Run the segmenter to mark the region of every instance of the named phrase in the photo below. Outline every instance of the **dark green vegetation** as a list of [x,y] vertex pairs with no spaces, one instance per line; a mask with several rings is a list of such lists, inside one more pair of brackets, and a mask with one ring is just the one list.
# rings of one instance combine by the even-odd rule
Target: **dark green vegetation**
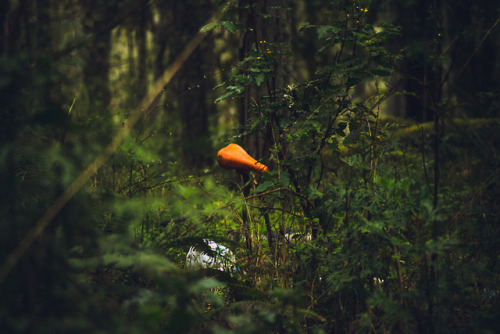
[[[258,1],[126,0],[119,1],[7,0],[0,4],[0,185],[0,333],[496,333],[500,331],[500,224],[499,123],[500,109],[500,3],[495,0],[469,1],[440,0],[430,1],[301,1],[267,0]],[[240,270],[233,274],[212,270],[186,271],[185,257],[191,245],[200,245],[205,237],[233,249]],[[243,184],[241,175],[216,166],[216,150],[235,141],[272,170]],[[293,230],[292,239],[282,237]]]

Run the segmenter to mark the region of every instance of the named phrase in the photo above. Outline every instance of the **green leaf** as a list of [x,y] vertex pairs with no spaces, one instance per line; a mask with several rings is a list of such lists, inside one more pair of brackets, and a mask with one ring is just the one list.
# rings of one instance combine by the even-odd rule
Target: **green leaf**
[[315,186],[311,185],[310,185],[308,190],[308,196],[309,200],[321,199],[323,197],[323,193],[316,188]]
[[236,29],[236,27],[232,22],[228,21],[222,21],[221,24],[224,29],[232,33],[235,33]]
[[207,24],[200,29],[200,33],[206,33],[214,29],[218,26],[219,26],[219,22],[211,22]]
[[263,73],[259,73],[255,78],[255,82],[257,86],[260,86],[265,80],[265,75]]
[[215,103],[217,103],[226,99],[236,94],[232,91],[231,91],[229,92],[228,92],[218,97],[215,101]]
[[320,39],[324,37],[328,32],[332,32],[334,34],[338,33],[339,29],[336,27],[330,25],[326,25],[318,28],[317,32]]
[[264,192],[270,189],[274,188],[274,184],[273,183],[269,181],[265,181],[265,182],[260,183],[256,189],[255,192],[258,193]]
[[238,94],[242,93],[244,91],[245,87],[241,86],[237,85],[239,86],[229,86],[226,88],[230,91],[233,91]]
[[280,183],[284,186],[289,186],[291,184],[290,177],[289,173],[285,172],[282,172],[280,176]]

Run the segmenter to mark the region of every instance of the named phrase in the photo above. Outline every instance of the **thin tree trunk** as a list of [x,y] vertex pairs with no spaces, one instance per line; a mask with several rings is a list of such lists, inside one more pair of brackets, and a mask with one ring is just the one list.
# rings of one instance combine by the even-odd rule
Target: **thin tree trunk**
[[[187,169],[196,170],[213,163],[213,158],[211,154],[212,148],[210,142],[208,118],[214,111],[213,100],[208,98],[208,92],[213,87],[208,80],[203,80],[205,75],[212,70],[209,64],[213,48],[211,36],[207,36],[204,40],[192,54],[178,74],[176,96],[177,110],[181,124],[180,132],[182,157],[184,165]],[[213,9],[210,1],[196,1],[191,0],[182,2],[174,1],[172,5],[172,12],[174,23],[174,34],[170,37],[173,42],[172,47],[173,56],[182,49],[189,39],[198,32],[200,28],[212,14]],[[198,8],[194,12],[191,8]]]
[[82,1],[81,5],[85,10],[83,29],[85,33],[93,38],[91,43],[82,50],[82,56],[84,60],[83,74],[88,103],[89,112],[103,112],[107,110],[111,100],[111,94],[109,86],[109,64],[111,48],[111,31],[105,28],[116,9],[113,4],[104,3],[96,0],[86,1]]

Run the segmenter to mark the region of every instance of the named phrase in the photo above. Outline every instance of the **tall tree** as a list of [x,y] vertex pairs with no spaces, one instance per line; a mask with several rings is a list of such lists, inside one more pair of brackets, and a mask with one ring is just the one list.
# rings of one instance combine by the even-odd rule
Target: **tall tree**
[[[213,48],[213,39],[208,35],[198,48],[190,56],[177,75],[176,86],[177,102],[176,107],[181,123],[180,138],[183,161],[187,169],[199,168],[210,163],[213,159],[210,153],[212,151],[210,139],[208,116],[214,112],[213,100],[208,93],[211,89],[210,81],[202,79],[213,70],[211,65]],[[173,33],[169,36],[172,57],[176,57],[183,49],[188,42],[199,30],[213,14],[214,8],[211,0],[195,1],[189,0],[184,2],[174,1],[169,2],[173,20]]]
[[83,30],[85,34],[89,36],[92,42],[80,50],[84,61],[83,74],[88,104],[89,111],[98,112],[103,112],[107,110],[111,100],[111,94],[109,86],[110,57],[111,47],[111,30],[114,26],[110,24],[116,14],[118,7],[116,2],[102,2],[95,0],[83,1],[80,4],[84,11],[84,15],[82,19]]
[[[478,95],[482,92],[492,92],[499,75],[499,67],[494,60],[499,48],[498,38],[499,34],[498,1],[486,0],[479,2],[467,2],[447,0],[433,0],[417,2],[407,1],[378,0],[373,2],[370,8],[370,16],[374,23],[384,20],[388,20],[401,27],[401,35],[398,41],[392,42],[391,49],[395,52],[402,52],[403,58],[397,65],[396,75],[390,85],[399,90],[410,93],[403,98],[396,98],[400,104],[390,106],[389,114],[401,115],[420,121],[433,121],[435,110],[446,106],[441,104],[446,101],[460,101],[451,111],[456,114],[474,112],[478,104]],[[405,110],[393,110],[399,106]]]
[[[271,78],[259,87],[255,85],[245,88],[245,92],[241,102],[240,119],[241,125],[246,126],[252,116],[248,113],[252,104],[260,104],[260,96],[268,96],[272,99],[276,99],[277,94],[290,83],[290,76],[292,65],[289,58],[284,54],[290,50],[291,36],[291,21],[290,7],[287,0],[270,0],[262,1],[246,0],[240,2],[240,22],[244,29],[240,37],[239,60],[242,61],[254,52],[262,52],[273,58],[272,64],[269,69],[272,73]],[[265,136],[270,137],[270,132],[263,136],[259,133],[244,137],[244,145],[249,152],[258,157],[265,157],[269,142],[266,143]]]

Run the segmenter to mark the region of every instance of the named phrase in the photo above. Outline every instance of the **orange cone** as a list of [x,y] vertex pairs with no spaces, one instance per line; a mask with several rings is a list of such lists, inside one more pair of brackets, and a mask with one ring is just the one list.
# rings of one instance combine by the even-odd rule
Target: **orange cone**
[[234,169],[240,172],[247,173],[250,171],[253,171],[258,173],[267,172],[269,171],[268,167],[257,161],[253,158],[240,146],[236,144],[229,144],[229,145],[219,150],[217,154],[217,160],[219,164],[222,168],[229,169]]

